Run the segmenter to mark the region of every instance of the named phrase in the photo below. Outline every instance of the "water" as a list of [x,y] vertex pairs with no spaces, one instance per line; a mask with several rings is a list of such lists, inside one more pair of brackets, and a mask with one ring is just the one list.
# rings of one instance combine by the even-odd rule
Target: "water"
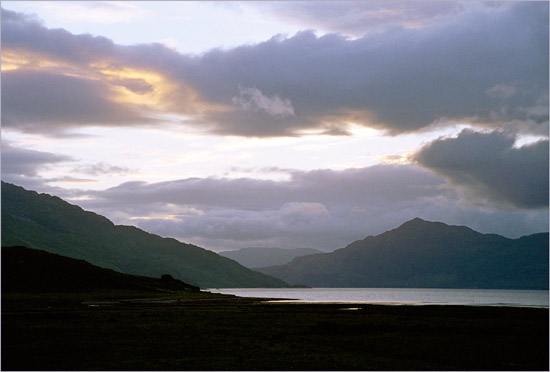
[[406,305],[458,305],[491,306],[531,307],[549,308],[549,292],[545,290],[496,290],[474,289],[437,289],[395,288],[309,288],[305,289],[299,288],[286,289],[274,288],[231,289],[208,289],[208,291],[216,293],[232,294],[237,296],[246,297],[277,298],[289,303],[354,303],[377,304]]

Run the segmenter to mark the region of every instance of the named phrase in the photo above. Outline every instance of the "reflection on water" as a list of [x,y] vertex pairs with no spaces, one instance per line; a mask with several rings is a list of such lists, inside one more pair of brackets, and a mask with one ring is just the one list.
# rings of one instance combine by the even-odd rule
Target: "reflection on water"
[[208,291],[216,293],[233,294],[238,296],[285,299],[284,302],[301,303],[359,303],[405,305],[426,305],[430,304],[445,305],[507,306],[518,307],[536,307],[549,308],[549,292],[544,290],[496,290],[474,289],[450,289],[384,288],[315,288],[301,289],[295,288],[291,289],[267,288],[231,289],[208,289]]

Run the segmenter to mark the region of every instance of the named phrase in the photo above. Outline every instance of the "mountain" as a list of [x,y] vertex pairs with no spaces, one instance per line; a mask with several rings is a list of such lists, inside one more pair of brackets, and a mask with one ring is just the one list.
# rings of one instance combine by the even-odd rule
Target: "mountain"
[[371,236],[330,253],[298,257],[288,264],[257,269],[262,272],[282,279],[291,284],[301,284],[314,287],[400,287],[441,288],[548,289],[549,259],[549,233],[534,234],[517,239],[510,239],[494,234],[482,234],[464,226],[451,226],[438,222],[429,222],[416,218],[395,229],[376,236]]
[[22,246],[42,250],[72,258],[85,260],[92,264],[124,273],[154,277],[168,274],[187,283],[204,288],[209,287],[287,287],[288,284],[280,280],[244,267],[236,262],[199,247],[151,234],[132,226],[117,226],[105,217],[84,210],[57,197],[25,190],[21,187],[2,182],[1,194],[2,198],[2,246]]
[[152,278],[120,273],[110,269],[105,269],[92,265],[85,261],[61,256],[43,251],[31,249],[24,247],[1,247],[1,277],[2,293],[11,292],[33,292],[84,291],[96,289],[126,289],[172,291],[198,291],[199,288],[175,279],[168,275],[164,275],[160,278]]
[[282,248],[261,248],[251,247],[232,251],[227,251],[219,252],[218,254],[236,261],[242,265],[249,268],[255,268],[278,265],[282,265],[288,263],[297,257],[312,254],[323,253],[322,251],[311,248],[281,249]]

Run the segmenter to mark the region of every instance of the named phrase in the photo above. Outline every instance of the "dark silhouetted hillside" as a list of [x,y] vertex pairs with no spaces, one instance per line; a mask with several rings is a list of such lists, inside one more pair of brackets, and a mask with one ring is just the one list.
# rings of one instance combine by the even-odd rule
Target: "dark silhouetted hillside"
[[271,248],[252,248],[243,248],[238,250],[218,252],[218,254],[236,261],[242,265],[249,268],[257,268],[276,265],[280,265],[288,263],[297,257],[312,254],[322,253],[324,252],[311,248],[299,248],[293,249]]
[[548,233],[535,234],[517,239],[510,239],[494,234],[482,234],[463,226],[451,226],[438,222],[429,222],[416,218],[395,229],[376,236],[371,236],[330,253],[299,257],[288,264],[263,268],[258,270],[282,279],[291,284],[302,284],[314,287],[399,287],[440,288],[475,288],[548,289],[549,241]]
[[1,247],[2,293],[13,292],[42,292],[85,291],[97,289],[124,289],[147,290],[180,291],[197,291],[200,289],[170,277],[152,278],[120,273],[109,269],[100,268],[82,260],[77,260],[38,250],[21,247]]
[[159,277],[164,274],[168,274],[187,283],[202,287],[287,287],[286,283],[280,280],[244,267],[236,262],[199,247],[151,234],[132,226],[116,226],[108,219],[70,204],[57,197],[25,190],[24,188],[2,182],[2,246],[23,246],[46,251],[64,256],[87,261],[91,264],[125,273],[153,277]]

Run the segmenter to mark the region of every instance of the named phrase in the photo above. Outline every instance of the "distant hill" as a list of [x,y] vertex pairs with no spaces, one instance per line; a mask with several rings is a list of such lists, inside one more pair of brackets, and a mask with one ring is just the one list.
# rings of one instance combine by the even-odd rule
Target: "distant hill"
[[244,267],[236,262],[199,247],[151,234],[132,226],[116,226],[108,219],[70,204],[57,197],[25,190],[21,187],[2,182],[1,198],[2,224],[2,246],[23,246],[46,251],[68,257],[84,260],[92,264],[124,273],[154,277],[168,274],[187,283],[204,288],[209,287],[285,287],[289,285],[283,281]]
[[276,265],[280,265],[288,263],[297,257],[312,254],[323,253],[322,251],[311,248],[284,249],[280,248],[259,248],[251,247],[232,251],[227,251],[219,252],[218,254],[236,261],[242,265],[249,268],[257,268]]
[[438,222],[429,222],[416,218],[395,229],[376,236],[371,236],[330,253],[298,257],[288,264],[263,268],[258,270],[282,279],[291,284],[301,284],[314,287],[385,287],[460,288],[548,289],[549,261],[549,233],[534,234],[517,239],[510,239],[494,234],[482,234],[463,226],[451,226]]
[[120,273],[92,265],[85,261],[61,256],[43,251],[31,249],[24,247],[1,247],[1,279],[2,293],[11,292],[33,292],[84,291],[96,289],[127,289],[173,291],[199,291],[198,287],[192,286],[169,276],[161,278],[153,278]]

